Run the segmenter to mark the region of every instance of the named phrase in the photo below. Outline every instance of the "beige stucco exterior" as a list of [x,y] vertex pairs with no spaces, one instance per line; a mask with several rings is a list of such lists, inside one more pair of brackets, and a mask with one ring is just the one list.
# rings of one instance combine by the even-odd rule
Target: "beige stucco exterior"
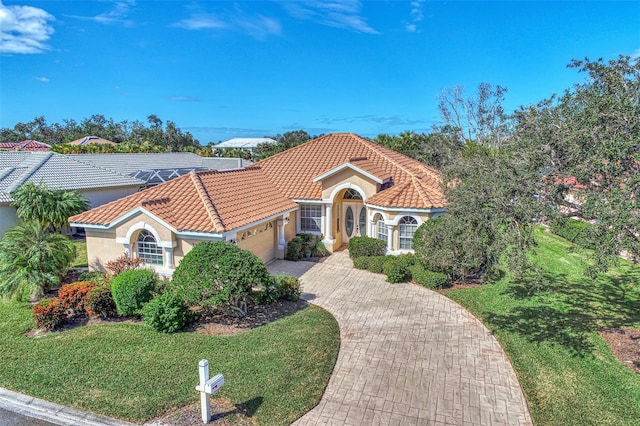
[[277,221],[269,221],[245,230],[238,233],[237,240],[237,246],[242,249],[249,250],[258,256],[264,263],[271,261],[276,257],[277,241]]
[[332,199],[332,196],[338,188],[343,193],[345,183],[350,186],[348,187],[356,188],[362,191],[365,199],[373,196],[378,192],[379,184],[367,177],[350,168],[346,168],[338,172],[329,176],[322,181],[322,195],[324,200]]

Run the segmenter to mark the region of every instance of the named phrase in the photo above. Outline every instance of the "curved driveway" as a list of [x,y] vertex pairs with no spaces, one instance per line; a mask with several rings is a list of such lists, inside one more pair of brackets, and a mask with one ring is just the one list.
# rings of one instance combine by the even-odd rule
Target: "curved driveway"
[[510,362],[496,340],[478,320],[465,310],[442,295],[411,284],[388,284],[382,275],[354,269],[346,251],[336,253],[321,263],[278,261],[268,266],[270,271],[300,276],[305,299],[326,309],[334,315],[340,325],[341,345],[336,365],[320,403],[294,424],[300,425],[332,424],[359,425],[532,425],[524,397]]

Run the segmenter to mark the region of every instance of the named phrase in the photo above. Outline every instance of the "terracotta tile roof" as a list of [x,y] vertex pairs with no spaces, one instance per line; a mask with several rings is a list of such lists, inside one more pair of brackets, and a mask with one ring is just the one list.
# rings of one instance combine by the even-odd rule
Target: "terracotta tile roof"
[[137,207],[142,207],[167,223],[178,231],[221,233],[264,219],[297,207],[296,203],[285,197],[272,185],[258,166],[240,170],[195,172],[80,214],[69,218],[70,222],[81,224],[108,225]]
[[278,189],[288,198],[304,200],[322,200],[322,182],[313,182],[314,178],[342,164],[349,162],[356,166],[381,179],[392,178],[393,185],[367,200],[368,203],[383,207],[438,208],[445,206],[445,198],[440,186],[441,178],[438,171],[417,161],[351,133],[337,133],[327,135],[305,143],[256,163],[264,172]]
[[4,150],[13,151],[50,151],[51,146],[47,144],[40,142],[32,140],[25,140],[21,142],[0,143],[0,149]]

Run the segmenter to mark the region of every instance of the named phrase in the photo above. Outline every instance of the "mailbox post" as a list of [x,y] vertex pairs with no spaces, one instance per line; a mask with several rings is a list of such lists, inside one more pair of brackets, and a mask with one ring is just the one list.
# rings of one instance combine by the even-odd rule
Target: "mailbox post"
[[224,383],[224,376],[220,374],[215,375],[213,378],[209,379],[209,365],[207,360],[204,359],[199,361],[199,377],[200,381],[198,386],[195,389],[201,393],[201,405],[202,419],[205,424],[209,422],[211,418],[209,395],[217,393],[220,390]]

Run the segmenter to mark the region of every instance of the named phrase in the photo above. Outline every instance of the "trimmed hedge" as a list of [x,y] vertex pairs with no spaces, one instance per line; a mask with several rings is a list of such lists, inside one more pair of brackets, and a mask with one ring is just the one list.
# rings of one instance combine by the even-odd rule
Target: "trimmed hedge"
[[574,219],[569,218],[565,219],[561,219],[550,222],[550,228],[552,233],[566,239],[571,242],[578,245],[586,245],[586,235],[592,225],[591,224]]
[[87,314],[91,317],[98,317],[102,319],[111,318],[117,316],[117,308],[109,286],[103,285],[94,288],[87,294],[84,307]]
[[361,257],[356,257],[352,259],[354,267],[357,269],[366,270],[369,268],[369,261],[370,257],[364,256],[359,256]]
[[376,238],[361,236],[350,238],[348,246],[349,255],[352,259],[363,256],[383,256],[386,251],[386,243],[383,241]]
[[145,325],[160,332],[171,333],[181,330],[193,320],[193,314],[183,300],[182,300],[175,294],[170,292],[166,292],[154,298],[139,310]]
[[449,283],[449,279],[447,275],[443,273],[438,272],[434,272],[424,268],[421,264],[416,264],[410,267],[411,279],[416,283],[422,285],[426,287],[434,290],[443,288]]
[[33,314],[37,327],[47,330],[53,330],[59,328],[66,322],[67,318],[66,310],[59,298],[49,298],[41,300],[32,307]]
[[388,261],[388,257],[386,256],[373,256],[368,258],[368,270],[374,273],[383,273],[384,268],[384,264]]
[[124,270],[111,281],[111,292],[116,305],[118,314],[122,316],[129,316],[138,315],[141,308],[152,299],[152,293],[155,289],[157,282],[157,278],[154,271],[147,269],[140,269],[136,270]]

